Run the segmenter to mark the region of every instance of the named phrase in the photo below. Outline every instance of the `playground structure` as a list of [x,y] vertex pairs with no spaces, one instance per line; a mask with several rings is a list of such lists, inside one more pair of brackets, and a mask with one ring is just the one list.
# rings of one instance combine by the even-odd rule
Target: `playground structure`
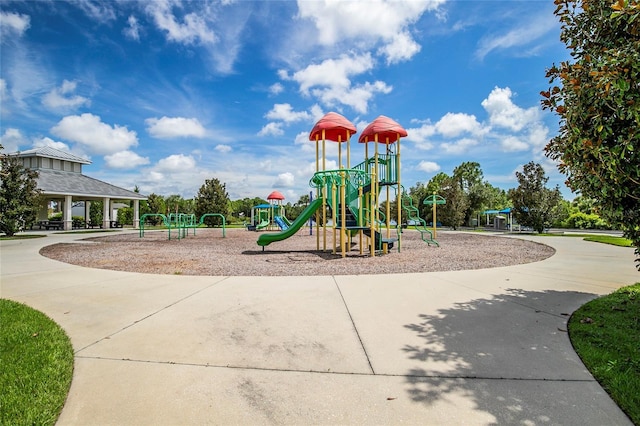
[[265,230],[269,231],[276,230],[286,231],[291,224],[291,222],[285,217],[285,210],[282,202],[285,198],[279,191],[274,191],[267,196],[268,204],[261,204],[253,207],[251,213],[251,222],[247,226],[248,230],[256,231]]
[[[350,250],[353,237],[358,236],[360,255],[367,247],[371,257],[380,252],[385,254],[397,244],[397,250],[401,249],[402,220],[404,211],[427,244],[438,245],[424,220],[420,218],[411,198],[401,185],[400,152],[400,139],[407,136],[407,131],[389,117],[379,116],[365,128],[358,141],[365,146],[364,160],[351,168],[350,138],[356,133],[356,127],[340,114],[330,112],[319,120],[310,133],[309,139],[316,143],[316,171],[309,183],[316,191],[316,197],[294,222],[280,233],[261,235],[256,243],[262,247],[290,237],[296,233],[308,219],[315,215],[316,239],[317,250],[322,250],[327,252],[327,230],[331,231],[333,238],[332,251],[335,255],[339,246],[342,257],[346,256],[347,246]],[[338,170],[326,170],[326,140],[338,142]],[[397,203],[396,222],[391,224],[391,201],[392,195],[403,201]],[[342,143],[346,143],[346,165],[343,161]],[[369,142],[374,144],[373,154],[369,155]],[[384,145],[384,152],[379,152],[379,145]]]
[[207,213],[202,215],[199,220],[196,220],[196,216],[192,214],[173,213],[166,215],[157,213],[143,214],[139,221],[139,234],[140,238],[144,237],[146,219],[150,217],[160,217],[164,225],[168,231],[168,239],[171,240],[171,229],[177,231],[177,239],[186,238],[189,234],[189,229],[193,230],[193,235],[196,235],[196,229],[204,224],[204,219],[208,217],[220,217],[222,220],[222,234],[224,239],[226,236],[226,220],[223,214],[215,213]]

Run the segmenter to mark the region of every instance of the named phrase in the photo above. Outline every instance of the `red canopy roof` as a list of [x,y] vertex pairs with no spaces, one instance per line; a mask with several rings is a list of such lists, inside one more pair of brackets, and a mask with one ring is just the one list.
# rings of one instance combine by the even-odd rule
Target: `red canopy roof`
[[360,143],[372,142],[375,141],[375,135],[378,134],[378,143],[391,144],[399,140],[400,137],[406,137],[407,133],[405,129],[393,120],[385,116],[380,115],[364,129],[359,139]]
[[339,142],[345,142],[349,139],[351,135],[355,134],[357,130],[354,124],[338,113],[333,112],[329,112],[322,117],[316,124],[309,135],[309,140],[313,141],[318,140],[322,140],[324,131],[324,139]]
[[274,191],[268,195],[267,200],[284,200],[285,198],[283,194],[278,191]]

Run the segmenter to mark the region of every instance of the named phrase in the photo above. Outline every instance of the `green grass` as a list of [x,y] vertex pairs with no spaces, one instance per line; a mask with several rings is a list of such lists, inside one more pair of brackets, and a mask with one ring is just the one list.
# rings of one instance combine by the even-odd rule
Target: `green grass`
[[45,237],[47,235],[41,234],[17,234],[19,235],[8,236],[4,235],[0,236],[0,240],[12,240],[29,239]]
[[595,242],[613,245],[623,247],[633,247],[632,241],[623,237],[616,236],[603,234],[592,234],[570,233],[559,234],[553,233],[542,233],[536,235],[540,236],[555,237],[561,236],[562,237],[573,237],[582,238],[586,241]]
[[632,241],[628,239],[621,237],[606,235],[591,235],[584,238],[585,241],[589,241],[596,242],[618,246],[623,247],[632,247]]
[[63,407],[71,384],[74,357],[72,345],[67,335],[58,325],[45,315],[23,304],[0,298],[0,425],[54,425]]
[[640,283],[622,288],[611,294],[594,300],[584,305],[573,314],[569,322],[569,336],[576,351],[588,369],[619,406],[631,419],[634,424],[640,425]]

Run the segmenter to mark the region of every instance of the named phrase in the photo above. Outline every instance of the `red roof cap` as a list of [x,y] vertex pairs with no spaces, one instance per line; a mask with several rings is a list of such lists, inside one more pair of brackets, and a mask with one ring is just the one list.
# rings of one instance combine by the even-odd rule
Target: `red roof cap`
[[360,143],[372,142],[375,141],[375,135],[378,134],[378,143],[391,144],[399,140],[400,137],[406,137],[407,133],[404,128],[392,119],[382,115],[380,115],[364,129],[359,139]]
[[322,117],[316,124],[309,135],[309,140],[314,141],[323,139],[323,129],[324,131],[324,139],[339,142],[345,142],[349,139],[351,135],[355,134],[357,130],[354,124],[341,115],[334,112],[329,112]]
[[285,198],[283,194],[278,191],[273,191],[272,194],[271,192],[267,198],[267,200],[284,200]]

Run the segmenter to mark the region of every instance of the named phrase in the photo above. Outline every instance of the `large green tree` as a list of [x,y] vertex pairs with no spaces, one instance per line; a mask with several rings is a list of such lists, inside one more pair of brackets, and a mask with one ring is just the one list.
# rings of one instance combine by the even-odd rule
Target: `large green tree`
[[556,112],[560,121],[559,133],[546,146],[546,155],[559,162],[559,170],[567,175],[568,186],[586,197],[597,200],[601,212],[612,224],[620,226],[636,247],[637,261],[640,268],[640,179],[640,1],[634,0],[554,0],[557,7],[555,13],[562,25],[561,40],[567,45],[572,59],[553,66],[546,72],[552,87],[541,93],[543,108]]
[[[195,199],[195,213],[198,218],[207,213],[216,213],[224,215],[226,217],[229,213],[230,200],[226,188],[226,184],[220,182],[217,178],[205,180],[205,183],[201,186]],[[222,221],[220,217],[207,217],[204,222],[208,227],[221,225]]]
[[[461,187],[458,181],[454,176],[442,181],[438,195],[442,196],[446,200],[445,204],[438,207],[437,213],[440,220],[443,225],[452,227],[454,229],[465,224],[465,216],[469,206],[469,199]],[[427,206],[430,211],[432,206]]]
[[463,191],[467,195],[468,206],[465,212],[464,223],[469,224],[471,218],[475,216],[479,211],[485,210],[484,206],[485,202],[483,190],[483,173],[479,163],[475,162],[463,162],[453,170],[453,177],[458,183]]
[[0,158],[0,231],[10,236],[21,230],[28,228],[35,222],[40,203],[40,192],[37,188],[37,181],[38,173],[30,169],[24,168],[17,156],[12,156],[1,153]]
[[523,166],[523,172],[517,171],[516,175],[519,185],[517,188],[508,190],[508,195],[513,205],[513,214],[517,222],[522,225],[532,227],[535,231],[539,233],[543,232],[544,228],[548,227],[553,223],[554,215],[562,198],[559,188],[550,189],[545,186],[549,178],[547,177],[541,165],[534,162],[529,162]]

